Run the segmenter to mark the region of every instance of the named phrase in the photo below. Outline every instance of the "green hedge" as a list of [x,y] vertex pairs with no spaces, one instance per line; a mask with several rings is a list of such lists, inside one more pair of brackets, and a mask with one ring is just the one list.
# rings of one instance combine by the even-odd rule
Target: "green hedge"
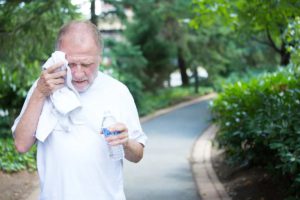
[[259,165],[267,168],[275,175],[279,175],[279,177],[287,177],[291,185],[290,189],[293,194],[300,195],[300,179],[300,86],[299,71],[297,67],[291,66],[284,69],[280,69],[274,73],[261,75],[246,82],[239,82],[227,86],[224,91],[213,101],[212,110],[215,122],[220,125],[220,131],[217,137],[217,140],[221,147],[225,149],[230,159],[233,163],[240,163],[251,165]]

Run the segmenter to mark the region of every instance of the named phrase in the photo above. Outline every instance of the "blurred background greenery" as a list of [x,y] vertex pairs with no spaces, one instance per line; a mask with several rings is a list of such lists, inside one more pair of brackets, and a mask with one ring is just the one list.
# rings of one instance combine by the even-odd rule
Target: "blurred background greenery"
[[[270,157],[275,150],[278,154],[269,159],[277,162],[277,174],[288,174],[294,187],[299,187],[300,179],[300,145],[287,143],[286,138],[292,138],[300,144],[299,129],[300,116],[297,112],[300,99],[299,88],[298,66],[300,62],[299,50],[300,32],[300,2],[296,0],[271,0],[267,1],[255,0],[250,1],[238,0],[97,0],[76,1],[60,0],[55,1],[21,0],[8,1],[0,0],[0,116],[0,169],[8,172],[26,169],[35,169],[34,158],[35,148],[27,154],[19,155],[14,150],[10,128],[22,105],[28,89],[40,73],[42,65],[53,51],[57,32],[62,24],[73,19],[88,19],[97,25],[103,36],[104,45],[103,54],[103,61],[99,68],[125,83],[133,94],[141,116],[183,100],[196,97],[214,91],[220,94],[212,106],[215,122],[220,125],[219,144],[228,151],[232,161],[270,166],[261,156],[265,155],[254,152],[263,152]],[[84,5],[88,12],[81,13]],[[283,123],[280,119],[290,119]],[[276,133],[284,134],[283,129],[287,134],[283,136]],[[289,144],[294,148],[288,149]]]

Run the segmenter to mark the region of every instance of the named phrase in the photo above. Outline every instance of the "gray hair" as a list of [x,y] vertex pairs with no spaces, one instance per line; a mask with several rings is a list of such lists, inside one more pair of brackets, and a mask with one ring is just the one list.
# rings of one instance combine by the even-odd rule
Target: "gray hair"
[[95,25],[88,20],[83,20],[85,21],[71,21],[61,27],[58,34],[55,48],[58,49],[59,49],[63,36],[73,30],[71,29],[77,25],[82,25],[86,26],[87,30],[91,33],[94,39],[96,44],[99,49],[99,53],[101,54],[103,47],[102,38],[101,34],[96,25]]

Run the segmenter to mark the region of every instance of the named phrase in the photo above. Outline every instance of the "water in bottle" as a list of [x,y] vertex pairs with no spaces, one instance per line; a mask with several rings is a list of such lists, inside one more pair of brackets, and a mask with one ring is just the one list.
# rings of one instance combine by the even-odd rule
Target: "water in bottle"
[[[105,114],[104,115],[101,128],[104,135],[106,137],[119,134],[121,132],[115,131],[110,131],[109,128],[115,124],[116,124],[116,120],[114,116],[108,111],[107,111],[103,113]],[[113,160],[120,160],[124,158],[124,152],[123,145],[115,145],[113,146],[108,144],[109,153],[109,157]]]

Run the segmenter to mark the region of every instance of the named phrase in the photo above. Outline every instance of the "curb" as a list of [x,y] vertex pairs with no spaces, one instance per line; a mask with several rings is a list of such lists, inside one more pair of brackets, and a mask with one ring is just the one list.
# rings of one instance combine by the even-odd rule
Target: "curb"
[[218,129],[216,125],[212,125],[206,129],[202,135],[198,138],[193,147],[191,155],[191,164],[192,172],[194,176],[198,190],[200,196],[202,200],[231,200],[226,191],[224,187],[218,178],[212,166],[211,159],[211,151],[212,141],[214,138]]

